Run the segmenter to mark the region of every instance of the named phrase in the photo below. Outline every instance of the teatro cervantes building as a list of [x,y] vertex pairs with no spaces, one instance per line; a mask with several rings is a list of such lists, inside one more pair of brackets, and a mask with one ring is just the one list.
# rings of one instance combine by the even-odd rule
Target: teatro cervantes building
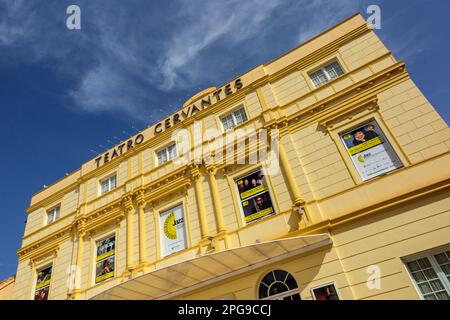
[[[284,299],[292,300],[361,299],[450,299],[450,129],[412,80],[405,62],[392,55],[360,15],[356,14],[279,57],[217,87],[206,89],[191,98],[177,111],[84,164],[80,168],[33,195],[27,213],[27,222],[18,256],[18,265],[12,297],[18,299]],[[232,149],[216,148],[224,136],[237,132],[268,132],[266,142],[249,136],[231,141]],[[249,161],[263,146],[275,157],[270,161]],[[182,159],[182,149],[192,155],[194,150],[210,150],[209,158]],[[173,135],[180,131],[190,144],[182,148]],[[207,132],[220,132],[214,138]]]

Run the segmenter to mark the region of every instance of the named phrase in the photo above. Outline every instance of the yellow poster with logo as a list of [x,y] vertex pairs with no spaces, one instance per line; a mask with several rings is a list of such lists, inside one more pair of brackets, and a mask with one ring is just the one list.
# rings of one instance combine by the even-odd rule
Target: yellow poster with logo
[[37,274],[36,284],[34,298],[36,300],[48,300],[48,297],[51,279],[52,273],[52,266],[45,268],[38,271]]
[[341,135],[341,140],[346,148],[349,155],[362,180],[364,181],[396,169],[403,165],[375,120],[369,122]]
[[187,246],[185,224],[183,209],[182,205],[177,206],[164,212],[160,214],[161,240],[161,244],[162,248],[163,256],[166,256],[179,251],[184,250]]
[[115,263],[115,235],[113,235],[97,242],[96,245],[97,245],[96,268],[96,275],[95,282],[98,283],[103,281],[114,277]]

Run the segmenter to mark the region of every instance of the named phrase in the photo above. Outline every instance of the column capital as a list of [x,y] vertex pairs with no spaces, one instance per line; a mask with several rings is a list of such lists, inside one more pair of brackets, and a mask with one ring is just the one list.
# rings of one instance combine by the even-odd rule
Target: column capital
[[132,212],[134,208],[133,201],[133,194],[129,193],[127,194],[125,194],[122,198],[122,206],[125,212],[128,213]]
[[145,194],[145,190],[140,190],[136,192],[135,196],[137,205],[141,207],[146,205]]
[[192,162],[189,166],[191,175],[191,180],[196,180],[200,178],[201,174],[200,169],[200,165],[193,163]]
[[84,237],[86,233],[86,225],[87,219],[84,217],[78,217],[75,221],[75,226],[77,234],[81,237]]
[[212,164],[207,166],[206,165],[206,169],[209,175],[215,175],[217,173],[217,169],[218,169],[216,164]]

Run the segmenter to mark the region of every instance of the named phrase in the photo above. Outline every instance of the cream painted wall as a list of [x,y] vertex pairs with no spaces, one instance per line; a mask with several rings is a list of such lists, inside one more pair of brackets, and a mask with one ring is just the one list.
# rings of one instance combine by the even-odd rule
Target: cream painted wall
[[[292,125],[284,130],[282,140],[295,181],[312,215],[310,221],[302,221],[300,230],[362,210],[368,206],[388,202],[394,198],[449,179],[448,163],[450,144],[450,130],[412,81],[407,76],[393,85],[377,89],[374,93],[379,109],[371,112],[381,120],[393,138],[391,142],[406,160],[405,168],[381,178],[363,183],[354,178],[352,168],[346,164],[331,131],[327,131],[318,121],[296,121],[291,118],[324,101],[383,72],[397,62],[372,31],[365,31],[357,37],[326,53],[317,53],[329,39],[325,36],[306,45],[304,56],[299,55],[301,47],[257,70],[268,79],[247,91],[242,97],[222,106],[217,112],[204,114],[203,121],[204,130],[211,128],[221,129],[218,117],[244,103],[249,119],[241,128],[258,128],[264,125],[264,121],[290,119]],[[449,207],[448,195],[435,195],[419,202],[411,201],[402,207],[351,225],[332,229],[334,247],[273,266],[288,269],[298,280],[302,298],[309,299],[311,286],[335,280],[344,299],[388,298],[392,297],[417,298],[400,260],[402,256],[448,242],[445,237],[449,221],[448,214],[444,209]],[[75,234],[75,216],[86,209],[85,214],[99,213],[111,203],[121,200],[125,194],[138,189],[143,178],[145,185],[160,179],[160,187],[164,186],[171,174],[182,166],[171,161],[156,167],[154,152],[169,142],[157,136],[142,148],[118,159],[113,166],[109,164],[80,178],[79,185],[69,188],[65,194],[58,195],[57,191],[62,182],[52,187],[55,193],[46,198],[39,194],[33,197],[33,209],[29,212],[22,247],[31,250],[19,262],[14,293],[14,299],[31,299],[36,270],[32,263],[41,259],[51,259],[52,252],[34,254],[32,245],[45,238],[49,244],[60,242],[56,257],[52,260],[55,268],[50,298],[63,299],[67,297],[67,268],[76,262],[78,242],[75,235],[60,241],[55,235],[62,230]],[[171,194],[147,204],[145,209],[146,227],[146,256],[150,263],[145,271],[169,263],[175,263],[199,254],[199,245],[201,238],[199,215],[193,181],[184,189],[177,189]],[[231,247],[282,237],[293,231],[292,190],[288,189],[287,176],[284,170],[270,177],[272,199],[278,210],[277,214],[252,224],[245,225],[234,188],[234,177],[253,171],[257,166],[231,167],[225,175],[220,169],[216,176],[225,225]],[[111,286],[126,272],[127,220],[110,220],[85,235],[81,268],[81,289],[85,297]],[[164,260],[157,260],[159,232],[158,218],[162,209],[184,202],[191,248]],[[116,231],[116,278],[96,286],[93,280],[95,240]],[[187,298],[212,298],[233,293],[236,298],[254,299],[258,280],[268,268],[182,297]],[[320,88],[313,88],[307,73],[328,61],[338,58],[347,73]],[[202,167],[200,176],[203,192],[200,196],[204,203],[209,234],[215,237],[217,225],[208,175]],[[364,282],[364,268],[375,263],[382,267],[385,285],[379,292],[367,291]],[[117,172],[117,188],[105,195],[99,196],[99,179]],[[139,220],[136,210],[133,215],[132,239],[133,243],[133,263],[137,265],[139,258]],[[364,26],[356,17],[330,31],[327,35],[348,34]],[[61,220],[43,228],[47,209],[61,202]],[[138,151],[142,157],[143,177],[139,177]],[[262,116],[261,98],[271,110]],[[280,76],[282,60],[287,71]],[[339,110],[340,102],[334,102],[333,108]],[[258,97],[256,88],[261,88],[262,97]],[[71,184],[78,181],[70,175]],[[432,166],[435,171],[427,174]],[[289,66],[298,63],[294,69]]]

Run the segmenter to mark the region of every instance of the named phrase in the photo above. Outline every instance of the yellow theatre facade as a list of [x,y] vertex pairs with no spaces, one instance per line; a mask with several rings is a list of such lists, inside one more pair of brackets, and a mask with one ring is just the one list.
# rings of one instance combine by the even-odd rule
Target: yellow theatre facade
[[[33,195],[19,256],[13,299],[299,299],[450,299],[450,129],[412,81],[403,61],[397,61],[366,23],[361,15],[357,14],[268,63],[257,67],[220,87],[207,89],[188,100],[180,110],[84,164],[76,171]],[[180,161],[180,146],[172,140],[173,134],[183,128],[193,149],[210,147],[218,137],[205,139],[211,129],[224,135],[237,129],[276,132],[278,139],[268,144],[272,149],[276,143],[279,169],[271,172],[265,163],[237,163],[206,161]],[[237,148],[233,159],[250,157],[260,142]]]

